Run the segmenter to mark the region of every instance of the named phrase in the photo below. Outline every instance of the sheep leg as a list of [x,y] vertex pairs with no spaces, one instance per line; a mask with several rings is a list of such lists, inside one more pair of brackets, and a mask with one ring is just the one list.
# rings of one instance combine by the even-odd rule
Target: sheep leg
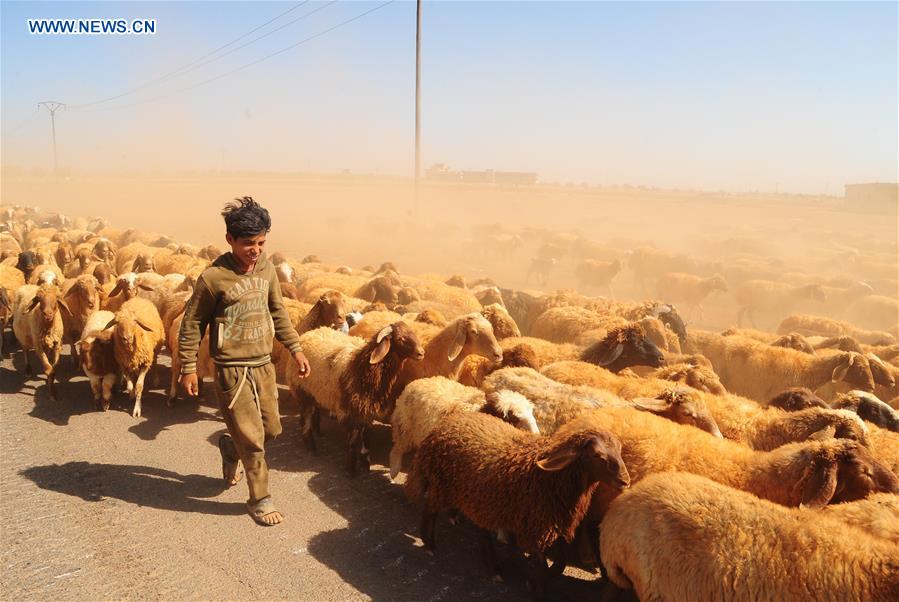
[[405,451],[399,443],[400,442],[395,442],[391,449],[389,458],[390,470],[389,474],[391,481],[394,480],[401,470],[402,468],[402,462]]
[[102,377],[102,404],[101,408],[104,412],[109,410],[110,402],[115,384],[116,376],[115,374],[107,374]]
[[420,534],[425,550],[429,555],[433,555],[435,548],[435,532],[437,513],[425,509],[422,514],[422,517],[420,525]]
[[503,580],[493,544],[491,533],[487,530],[478,528],[478,540],[480,549],[488,572],[488,576],[495,582],[502,582]]
[[150,368],[149,366],[140,371],[135,381],[132,393],[134,404],[132,416],[136,418],[141,416],[141,400],[144,384],[144,380]]
[[309,451],[317,454],[317,443],[315,433],[314,420],[314,416],[317,412],[317,408],[313,399],[306,393],[297,389],[294,394],[299,403],[300,409],[300,432],[302,440]]
[[[57,397],[54,380],[55,374],[55,366],[56,362],[52,361],[42,349],[39,353],[39,358],[42,364],[43,369],[46,374],[48,388],[51,400],[56,401]],[[54,357],[58,361],[58,352]]]
[[320,422],[321,420],[321,414],[320,410],[317,406],[313,406],[312,419],[312,425],[315,435],[318,436],[321,434]]
[[361,462],[361,454],[364,446],[362,442],[362,430],[357,426],[352,424],[348,424],[348,447],[346,459],[346,467],[350,476],[356,476]]
[[177,393],[178,375],[179,371],[173,364],[171,372],[170,383],[167,402],[167,406],[171,407],[174,405],[177,398]]
[[31,360],[29,350],[23,348],[23,353],[25,360],[25,375],[30,378],[33,374],[33,369],[31,365]]
[[533,593],[535,598],[542,600],[546,598],[546,581],[548,572],[546,558],[542,552],[534,552],[529,555],[527,564],[528,568],[528,584]]

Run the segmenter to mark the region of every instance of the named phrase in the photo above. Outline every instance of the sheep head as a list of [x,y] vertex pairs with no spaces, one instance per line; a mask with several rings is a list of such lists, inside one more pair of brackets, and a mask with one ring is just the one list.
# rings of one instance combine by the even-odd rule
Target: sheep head
[[811,455],[806,470],[796,486],[796,491],[800,493],[801,506],[817,509],[831,503],[847,502],[862,499],[875,492],[899,493],[899,478],[888,468],[859,443],[843,439],[834,439],[810,450],[806,449],[798,453]]
[[39,306],[40,310],[39,314],[42,324],[49,325],[53,323],[58,311],[62,310],[71,316],[71,312],[65,303],[60,297],[60,290],[54,285],[42,285],[37,291],[34,297],[28,307],[26,312],[30,312]]
[[663,365],[664,357],[660,349],[647,338],[644,329],[638,324],[630,324],[610,330],[605,338],[587,348],[581,355],[582,360],[604,367],[613,372],[617,372],[623,368],[638,365],[645,365],[656,367]]
[[795,412],[810,408],[817,408],[828,409],[830,406],[808,388],[800,387],[787,389],[770,400],[767,405],[771,407],[779,408],[788,412]]
[[805,337],[798,333],[792,332],[782,336],[771,343],[771,346],[790,348],[810,355],[816,355],[816,351]]
[[854,352],[846,352],[837,357],[840,363],[834,368],[832,375],[832,382],[845,382],[853,388],[868,392],[874,391],[874,381],[869,362],[865,356]]
[[404,322],[399,321],[385,327],[374,336],[376,345],[369,358],[369,364],[381,363],[391,350],[399,359],[412,359],[416,361],[423,359],[425,353],[414,331]]
[[318,311],[318,321],[319,325],[328,326],[335,329],[340,329],[346,321],[347,317],[347,299],[345,295],[339,291],[333,290],[329,290],[321,295],[312,311]]
[[718,438],[723,438],[715,420],[705,403],[701,400],[697,394],[685,388],[674,388],[663,392],[653,399],[641,398],[634,400],[634,406],[638,409],[656,414],[677,423],[696,427],[713,435]]
[[520,330],[514,320],[502,305],[496,303],[485,306],[480,313],[492,324],[494,335],[498,341],[506,338],[522,336]]
[[850,391],[849,393],[839,395],[837,399],[832,402],[832,407],[838,409],[845,409],[853,412],[861,418],[878,426],[899,433],[899,413],[876,396],[870,393],[862,391]]
[[630,477],[621,455],[621,443],[615,435],[608,431],[592,429],[588,429],[575,432],[567,436],[537,459],[536,465],[539,469],[550,472],[560,471],[576,463],[580,464],[579,468],[583,470],[590,482],[602,482],[617,489],[624,489],[630,486]]
[[676,334],[680,343],[685,345],[687,338],[687,333],[685,324],[674,306],[670,304],[657,303],[649,310],[649,316],[659,319],[662,323]]
[[503,356],[502,349],[496,340],[491,323],[479,313],[472,313],[459,318],[447,328],[454,326],[454,338],[448,350],[447,358],[450,362],[455,361],[465,349],[468,354],[480,355],[494,362],[501,362]]

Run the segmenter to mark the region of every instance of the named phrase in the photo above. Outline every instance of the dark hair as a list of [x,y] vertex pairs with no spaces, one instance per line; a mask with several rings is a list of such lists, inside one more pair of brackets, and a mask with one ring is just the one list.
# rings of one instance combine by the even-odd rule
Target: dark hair
[[226,204],[222,212],[228,234],[235,238],[256,236],[260,234],[269,232],[271,227],[271,219],[268,211],[248,195]]

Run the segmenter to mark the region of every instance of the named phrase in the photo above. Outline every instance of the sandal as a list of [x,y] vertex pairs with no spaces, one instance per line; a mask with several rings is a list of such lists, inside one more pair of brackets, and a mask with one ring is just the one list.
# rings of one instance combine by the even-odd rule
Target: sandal
[[273,526],[281,522],[274,523],[266,522],[263,517],[276,513],[281,514],[277,511],[270,495],[264,498],[255,502],[248,500],[246,504],[247,511],[257,524],[264,526]]
[[242,474],[239,460],[233,462],[227,458],[233,453],[233,440],[229,446],[231,449],[226,449],[226,441],[231,439],[230,435],[226,434],[222,434],[218,440],[218,445],[222,459],[222,469],[223,479],[229,487],[235,485],[241,480]]

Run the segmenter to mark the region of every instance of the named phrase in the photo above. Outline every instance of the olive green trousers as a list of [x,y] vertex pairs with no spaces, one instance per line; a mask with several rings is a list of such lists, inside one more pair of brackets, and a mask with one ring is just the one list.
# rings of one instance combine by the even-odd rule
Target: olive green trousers
[[260,500],[268,496],[268,469],[265,459],[265,443],[282,433],[279,411],[275,369],[272,363],[256,367],[244,367],[216,366],[215,388],[220,407],[229,433],[233,441],[233,450],[229,444],[222,447],[227,461],[235,462],[239,459],[243,464],[251,502]]

